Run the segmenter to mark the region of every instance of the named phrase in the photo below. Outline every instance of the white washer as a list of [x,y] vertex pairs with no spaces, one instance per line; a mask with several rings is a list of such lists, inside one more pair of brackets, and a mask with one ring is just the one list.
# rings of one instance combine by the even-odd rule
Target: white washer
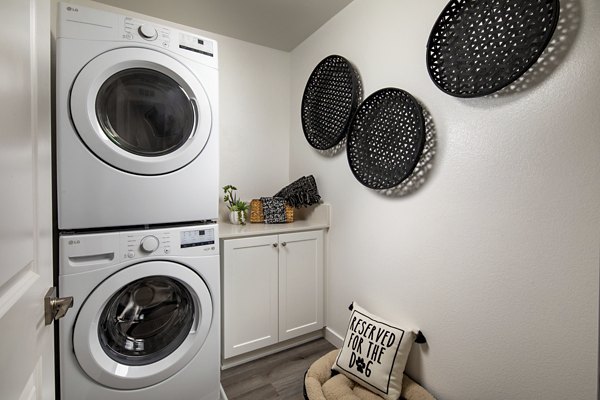
[[56,48],[56,125],[58,228],[64,230],[200,221],[217,219],[219,194],[218,173],[218,64],[217,43],[213,40],[154,23],[68,3],[59,3]]
[[175,398],[179,400],[218,400],[220,392],[220,286],[218,231],[217,224],[169,227],[147,230],[78,234],[64,234],[59,237],[59,288],[61,296],[74,296],[74,306],[59,322],[61,399],[66,400],[162,400]]

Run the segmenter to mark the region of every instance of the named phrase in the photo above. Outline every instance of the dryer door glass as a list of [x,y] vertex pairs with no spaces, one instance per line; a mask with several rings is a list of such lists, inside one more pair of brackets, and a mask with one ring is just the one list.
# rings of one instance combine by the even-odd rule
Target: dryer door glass
[[115,293],[107,303],[101,314],[98,329],[98,335],[103,349],[110,358],[122,364],[139,366],[155,362],[171,354],[186,338],[190,332],[194,318],[194,302],[191,294],[183,284],[172,278],[164,276],[151,276],[131,282]]
[[194,132],[196,120],[196,111],[190,98],[183,88],[174,80],[161,72],[145,68],[129,68],[121,71],[109,77],[99,89],[96,99],[96,114],[102,130],[118,146],[131,153],[144,156],[158,156],[170,153],[182,146]]
[[[216,116],[218,88],[218,71],[210,67],[174,58],[154,49],[138,48],[120,48],[105,52],[89,61],[76,76],[71,88],[68,101],[71,121],[78,137],[90,152],[102,162],[124,172],[146,176],[168,174],[185,167],[199,157],[209,143],[213,133],[218,133]],[[209,149],[214,152],[216,148],[215,142]],[[71,132],[64,132],[70,138]]]

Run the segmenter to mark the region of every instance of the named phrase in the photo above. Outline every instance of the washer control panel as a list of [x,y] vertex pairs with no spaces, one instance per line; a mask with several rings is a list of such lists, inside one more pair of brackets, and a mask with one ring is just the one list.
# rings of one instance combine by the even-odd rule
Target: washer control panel
[[97,232],[77,233],[63,232],[59,234],[59,258],[60,270],[59,274],[66,275],[101,269],[117,265],[124,265],[135,264],[143,261],[169,259],[176,261],[197,260],[219,256],[218,226],[215,222],[191,224],[186,226],[163,226],[149,229],[104,231]]
[[208,246],[216,244],[215,243],[214,229],[194,229],[192,230],[185,230],[180,232],[180,244],[181,248],[195,247],[200,246]]
[[186,255],[201,255],[218,254],[217,226],[213,224],[208,225],[197,225],[186,227],[179,227],[139,231],[121,232],[121,259],[136,259],[151,256]]

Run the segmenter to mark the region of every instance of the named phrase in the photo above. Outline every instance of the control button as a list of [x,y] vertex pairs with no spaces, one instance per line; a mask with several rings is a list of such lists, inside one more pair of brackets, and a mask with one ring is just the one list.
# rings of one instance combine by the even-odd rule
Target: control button
[[139,26],[138,31],[141,37],[147,40],[154,40],[157,38],[158,34],[157,30],[152,25],[148,24],[144,24],[144,25]]
[[133,258],[135,255],[136,254],[132,251],[128,251],[127,256],[129,258]]
[[158,249],[160,243],[158,239],[154,236],[149,235],[141,239],[140,244],[141,248],[144,252],[151,253]]
[[169,254],[170,253],[170,249],[168,248],[164,248],[164,254]]

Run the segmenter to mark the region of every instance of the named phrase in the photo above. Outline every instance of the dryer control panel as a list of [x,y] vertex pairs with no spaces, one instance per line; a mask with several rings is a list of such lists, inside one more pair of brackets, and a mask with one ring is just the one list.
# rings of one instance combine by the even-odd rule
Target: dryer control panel
[[130,17],[124,17],[122,38],[131,41],[139,41],[159,46],[166,49],[170,49],[182,54],[195,58],[204,56],[211,58],[215,57],[216,46],[214,41],[191,33],[179,31],[172,28]]
[[129,15],[122,15],[98,9],[61,2],[58,7],[57,39],[64,38],[112,42],[119,42],[127,46],[138,46],[159,48],[163,51],[171,52],[214,68],[218,68],[218,47],[216,41],[190,32],[186,32],[169,25],[167,21],[163,23],[143,19]]
[[122,38],[129,40],[137,40],[142,39],[148,42],[153,42],[161,47],[168,48],[171,41],[171,33],[169,29],[165,27],[129,17],[124,17]]

